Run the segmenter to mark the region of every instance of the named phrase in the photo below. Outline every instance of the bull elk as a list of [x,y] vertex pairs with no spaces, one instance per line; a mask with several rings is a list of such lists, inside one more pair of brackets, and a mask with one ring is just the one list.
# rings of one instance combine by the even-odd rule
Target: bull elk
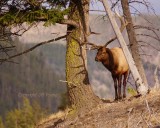
[[[97,54],[95,58],[96,61],[101,62],[102,62],[103,65],[111,72],[114,83],[115,93],[115,100],[121,99],[122,98],[121,93],[121,88],[122,76],[124,76],[123,81],[123,98],[127,97],[126,96],[126,91],[125,93],[126,87],[126,80],[128,75],[129,69],[129,67],[124,55],[122,49],[117,47],[110,49],[105,47],[101,47],[100,49],[99,47]],[[117,88],[117,82],[118,84],[118,91]]]
[[[121,92],[121,88],[122,78],[123,76],[123,98],[127,97],[126,96],[126,82],[129,72],[129,67],[123,52],[121,48],[117,47],[111,48],[112,49],[106,48],[106,46],[117,38],[116,36],[110,40],[103,46],[98,46],[92,43],[87,42],[89,43],[86,44],[91,45],[91,50],[97,49],[98,50],[97,54],[95,58],[95,61],[102,62],[102,63],[106,69],[107,68],[110,71],[114,82],[115,94],[115,100],[121,99],[122,97]],[[127,25],[120,16],[119,16],[121,23],[121,29],[120,27],[121,32],[122,32],[126,25]]]

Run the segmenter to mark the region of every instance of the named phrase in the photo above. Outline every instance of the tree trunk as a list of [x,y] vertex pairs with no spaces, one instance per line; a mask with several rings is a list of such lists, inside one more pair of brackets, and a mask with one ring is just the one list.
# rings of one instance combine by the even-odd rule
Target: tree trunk
[[144,86],[144,83],[143,83],[139,73],[136,66],[135,67],[135,62],[134,62],[130,52],[125,42],[121,32],[120,31],[120,30],[117,24],[114,16],[113,15],[111,10],[110,9],[108,2],[106,0],[102,0],[104,7],[108,15],[110,21],[117,37],[122,48],[127,61],[131,70],[131,72],[135,81],[137,88],[137,92],[141,94],[142,95],[146,95],[147,91],[148,91],[148,87]]
[[88,74],[86,67],[86,50],[81,47],[81,42],[85,42],[86,38],[85,35],[88,31],[88,19],[89,0],[83,0],[79,1],[75,0],[72,0],[70,4],[70,12],[68,18],[75,21],[79,24],[79,27],[77,28],[73,26],[68,26],[67,46],[66,61],[66,74],[67,86],[70,103],[72,108],[76,110],[75,112],[77,113],[81,113],[82,114],[87,112],[98,105],[101,101],[93,92],[90,85],[89,81]]
[[136,39],[136,35],[134,30],[133,25],[131,14],[130,12],[128,0],[121,0],[122,10],[123,8],[123,13],[125,17],[126,21],[127,19],[128,25],[127,24],[126,29],[127,31],[130,44],[131,52],[136,65],[140,74],[145,85],[148,86],[148,84],[145,73],[144,69],[139,53],[138,47],[138,43]]

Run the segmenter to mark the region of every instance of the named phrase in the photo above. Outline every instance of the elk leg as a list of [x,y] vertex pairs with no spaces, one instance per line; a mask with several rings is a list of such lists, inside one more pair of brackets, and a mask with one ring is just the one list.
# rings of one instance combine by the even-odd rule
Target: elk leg
[[121,85],[122,79],[122,75],[119,75],[118,78],[118,99],[122,99],[121,92]]
[[128,74],[129,72],[128,71],[124,73],[123,86],[123,98],[126,98],[126,86]]
[[115,94],[115,100],[118,100],[117,87],[117,81],[116,77],[112,75],[112,76],[114,82]]

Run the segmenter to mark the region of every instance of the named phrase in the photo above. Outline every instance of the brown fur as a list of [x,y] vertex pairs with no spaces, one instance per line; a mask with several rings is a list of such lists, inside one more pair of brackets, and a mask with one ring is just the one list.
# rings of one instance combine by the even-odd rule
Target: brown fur
[[[110,49],[105,47],[101,47],[100,49],[99,47],[95,60],[101,62],[102,62],[103,65],[111,72],[114,83],[115,91],[115,100],[121,99],[122,98],[121,93],[121,88],[122,76],[124,76],[123,81],[123,98],[127,97],[126,96],[126,90],[125,92],[126,86],[126,80],[128,75],[129,69],[129,67],[124,55],[122,49],[117,47]],[[118,86],[118,92],[117,89],[117,84]]]

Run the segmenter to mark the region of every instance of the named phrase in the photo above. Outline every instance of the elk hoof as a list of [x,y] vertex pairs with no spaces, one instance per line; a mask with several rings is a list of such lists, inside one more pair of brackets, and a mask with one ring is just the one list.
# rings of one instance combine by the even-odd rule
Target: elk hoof
[[117,99],[121,100],[122,98],[122,96],[118,96],[120,97]]
[[114,100],[114,101],[118,101],[118,97],[117,96]]
[[126,95],[123,95],[123,98],[126,98]]

